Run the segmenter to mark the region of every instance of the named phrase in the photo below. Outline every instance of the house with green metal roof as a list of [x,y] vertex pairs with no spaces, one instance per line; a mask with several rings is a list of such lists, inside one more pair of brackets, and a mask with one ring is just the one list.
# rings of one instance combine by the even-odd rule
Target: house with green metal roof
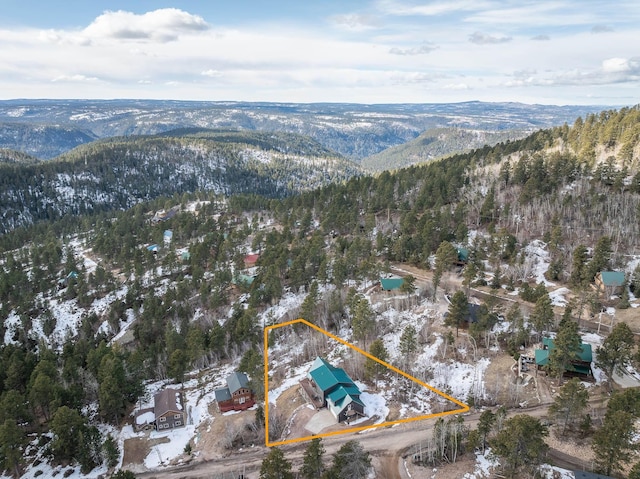
[[[591,345],[586,343],[581,343],[581,349],[575,357],[566,368],[565,375],[570,376],[576,376],[587,379],[593,379],[591,365],[593,358]],[[545,369],[549,364],[549,359],[551,352],[555,347],[553,338],[543,338],[542,342],[543,348],[535,350],[535,362],[538,369]]]
[[457,254],[457,260],[458,264],[465,264],[468,262],[469,258],[469,249],[462,247],[458,247],[456,248]]
[[404,283],[404,278],[380,278],[380,282],[383,290],[386,291],[392,291],[400,289]]
[[616,271],[602,271],[597,273],[594,282],[595,289],[602,295],[609,297],[609,296],[621,294],[625,281],[625,276],[624,272]]
[[317,397],[321,400],[323,407],[326,406],[338,422],[349,421],[359,416],[365,417],[364,404],[360,398],[361,393],[359,389],[344,370],[333,366],[321,357],[317,357],[314,361],[307,375],[307,378]]

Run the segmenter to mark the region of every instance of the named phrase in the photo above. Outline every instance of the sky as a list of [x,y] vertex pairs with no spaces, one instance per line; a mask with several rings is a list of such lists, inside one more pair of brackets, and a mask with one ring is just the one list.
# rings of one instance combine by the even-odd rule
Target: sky
[[510,101],[527,103],[622,106],[640,104],[640,5],[637,0],[365,0],[280,1],[220,0],[163,1],[157,0],[64,0],[3,0],[0,9],[0,99],[33,98],[66,98],[99,99],[130,98],[226,101],[394,103],[431,103],[473,101]]

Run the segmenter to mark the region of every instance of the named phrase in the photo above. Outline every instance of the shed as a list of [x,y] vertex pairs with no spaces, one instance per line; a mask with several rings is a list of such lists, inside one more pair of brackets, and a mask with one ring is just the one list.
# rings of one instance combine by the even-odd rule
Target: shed
[[596,290],[602,295],[610,296],[622,293],[621,292],[625,282],[625,276],[624,272],[616,271],[602,271],[597,273],[594,282]]

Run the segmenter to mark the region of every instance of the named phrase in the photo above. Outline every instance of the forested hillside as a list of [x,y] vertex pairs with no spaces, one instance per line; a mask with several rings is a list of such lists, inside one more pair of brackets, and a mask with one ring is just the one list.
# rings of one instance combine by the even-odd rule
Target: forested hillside
[[14,122],[0,122],[0,148],[13,149],[40,159],[51,159],[79,145],[96,140],[97,136],[87,130],[73,126],[62,126],[54,124],[38,124]]
[[[473,367],[477,367],[476,355],[496,356],[496,348],[518,357],[522,348],[556,327],[545,280],[572,289],[568,317],[599,313],[605,307],[629,309],[629,293],[640,289],[640,107],[586,116],[572,125],[539,131],[527,137],[421,165],[375,175],[359,175],[354,167],[303,138],[256,136],[226,132],[189,131],[160,136],[114,139],[81,147],[60,160],[31,166],[0,165],[5,229],[17,228],[0,236],[0,368],[0,446],[13,451],[30,444],[28,462],[79,465],[84,472],[104,464],[118,465],[119,452],[112,439],[143,395],[145,380],[175,381],[177,388],[193,370],[193,389],[204,388],[210,374],[230,365],[248,373],[259,399],[263,389],[262,327],[300,315],[332,332],[369,345],[382,336],[398,339],[407,309],[420,300],[419,319],[432,322],[414,330],[393,360],[411,369],[419,348],[438,350],[438,367],[450,371],[471,361],[472,342],[455,333],[459,324],[423,312],[437,303],[445,275],[456,260],[456,246],[469,249],[469,257],[454,285],[465,309],[470,286],[512,293],[505,329],[493,332],[500,311],[494,301],[467,331],[473,342]],[[369,302],[378,279],[390,273],[391,263],[416,267],[433,277],[417,299],[410,275],[403,298],[384,295],[376,311]],[[591,287],[596,272],[614,268],[627,272],[627,298],[599,297]],[[253,422],[229,441],[229,448],[254,445],[264,431],[264,419],[250,411]],[[459,399],[475,405],[498,405],[499,395],[473,388],[459,392]],[[411,370],[421,381],[440,380],[433,364]],[[11,456],[4,467],[20,472],[26,465],[24,455]],[[536,270],[542,253],[548,254],[548,269]],[[255,265],[246,265],[247,253],[259,254]],[[312,188],[330,179],[330,184],[302,193],[299,186]],[[526,319],[516,299],[529,303]],[[84,217],[56,219],[69,211]],[[48,219],[30,227],[27,219]],[[542,316],[538,304],[549,307]],[[441,387],[456,388],[451,380]]]
[[427,162],[454,153],[460,153],[470,150],[480,148],[486,145],[492,146],[498,143],[518,139],[530,134],[533,130],[482,131],[457,128],[437,128],[428,130],[409,142],[385,150],[379,153],[363,159],[361,165],[367,169],[377,171],[402,168],[414,164]]
[[111,209],[126,209],[142,201],[186,192],[205,191],[228,195],[246,193],[253,193],[270,197],[281,197],[297,192],[346,179],[359,171],[356,165],[330,152],[312,140],[292,134],[265,134],[257,132],[209,131],[195,130],[169,133],[165,135],[119,138],[104,140],[84,145],[52,161],[33,165],[7,164],[0,165],[0,231],[6,231],[42,220],[52,220],[67,215],[84,215]]
[[18,151],[7,149],[0,149],[0,163],[14,163],[25,164],[36,163],[39,161],[33,157]]

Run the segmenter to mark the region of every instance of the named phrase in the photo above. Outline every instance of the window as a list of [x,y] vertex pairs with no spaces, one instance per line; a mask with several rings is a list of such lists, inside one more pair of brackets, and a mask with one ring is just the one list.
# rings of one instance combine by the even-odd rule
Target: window
[[174,417],[174,419],[181,419],[182,417],[182,415],[180,414],[175,414]]
[[160,422],[164,422],[166,421],[166,417],[160,417]]
[[175,426],[179,426],[183,423],[180,421],[176,421],[175,424]]

